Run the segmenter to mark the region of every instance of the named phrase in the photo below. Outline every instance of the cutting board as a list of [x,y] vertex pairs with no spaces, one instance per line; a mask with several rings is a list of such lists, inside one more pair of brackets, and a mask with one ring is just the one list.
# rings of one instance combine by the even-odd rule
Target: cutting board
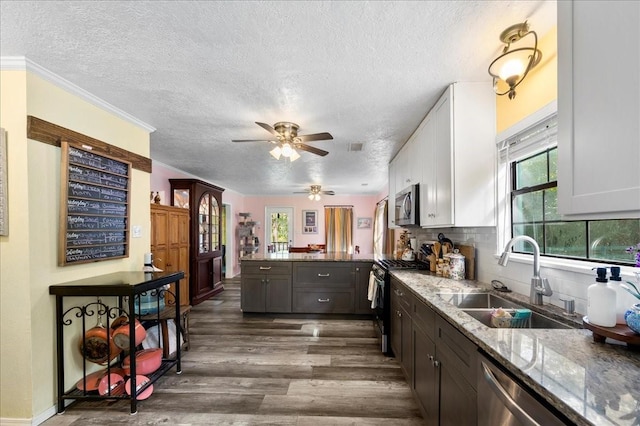
[[457,248],[462,255],[465,256],[465,278],[471,280],[475,280],[476,276],[475,269],[475,247],[471,245],[464,244],[460,244],[456,243],[453,248]]

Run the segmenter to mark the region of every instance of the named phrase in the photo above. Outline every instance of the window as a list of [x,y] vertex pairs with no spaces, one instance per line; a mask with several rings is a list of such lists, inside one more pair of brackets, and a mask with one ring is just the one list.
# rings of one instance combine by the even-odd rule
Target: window
[[[625,251],[627,247],[635,245],[640,239],[640,219],[600,220],[564,220],[557,212],[557,147],[548,145],[541,149],[538,143],[529,143],[528,149],[520,149],[520,158],[508,161],[510,188],[511,236],[526,235],[535,239],[540,247],[541,254],[547,256],[628,265],[634,265],[634,257]],[[532,253],[532,246],[521,242],[514,245],[514,252]],[[555,133],[547,128],[546,142],[549,142],[549,134],[555,139]],[[511,144],[512,147],[520,141],[528,139],[525,135]]]
[[293,237],[293,207],[266,207],[267,226],[265,230],[266,234],[267,248],[267,252],[282,253],[287,253]]

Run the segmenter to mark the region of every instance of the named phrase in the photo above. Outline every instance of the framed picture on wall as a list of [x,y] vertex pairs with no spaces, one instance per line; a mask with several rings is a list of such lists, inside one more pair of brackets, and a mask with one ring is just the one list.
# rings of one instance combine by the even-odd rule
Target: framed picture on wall
[[317,218],[318,212],[317,210],[302,210],[303,217],[302,234],[317,234],[318,230]]
[[357,229],[370,229],[372,226],[372,218],[366,217],[359,217],[361,218],[357,218]]

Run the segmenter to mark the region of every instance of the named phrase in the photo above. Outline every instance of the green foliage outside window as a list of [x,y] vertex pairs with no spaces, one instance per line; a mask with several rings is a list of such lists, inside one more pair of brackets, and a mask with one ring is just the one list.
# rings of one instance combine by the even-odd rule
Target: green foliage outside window
[[[633,265],[634,261],[633,255],[626,252],[626,248],[640,242],[640,220],[636,219],[563,221],[557,209],[557,148],[553,148],[519,161],[512,163],[512,190],[511,194],[512,222],[512,236],[528,235],[538,242],[542,254],[549,256]],[[519,243],[514,246],[514,251],[531,254],[532,248],[527,244]]]
[[271,215],[271,242],[286,242],[289,240],[288,235],[288,224],[289,222],[287,213],[275,213]]

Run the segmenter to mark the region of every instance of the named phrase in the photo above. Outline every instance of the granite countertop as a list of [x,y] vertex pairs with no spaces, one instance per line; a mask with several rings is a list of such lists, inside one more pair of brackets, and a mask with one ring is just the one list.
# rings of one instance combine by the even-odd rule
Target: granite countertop
[[[442,292],[467,292],[488,291],[490,286],[474,281],[457,281],[415,271],[397,270],[390,273],[411,289],[414,293],[492,357],[546,400],[578,425],[640,425],[640,352],[631,350],[623,345],[607,343],[594,343],[590,330],[580,329],[501,329],[489,328],[436,294]],[[532,308],[555,318],[562,310],[550,304]],[[500,296],[527,303],[528,297],[511,293],[509,297],[493,291]],[[581,324],[581,315],[573,320]]]
[[341,252],[330,252],[328,253],[256,253],[245,256],[241,258],[241,261],[336,261],[359,262],[374,262],[374,255],[370,253],[368,254],[349,254]]

